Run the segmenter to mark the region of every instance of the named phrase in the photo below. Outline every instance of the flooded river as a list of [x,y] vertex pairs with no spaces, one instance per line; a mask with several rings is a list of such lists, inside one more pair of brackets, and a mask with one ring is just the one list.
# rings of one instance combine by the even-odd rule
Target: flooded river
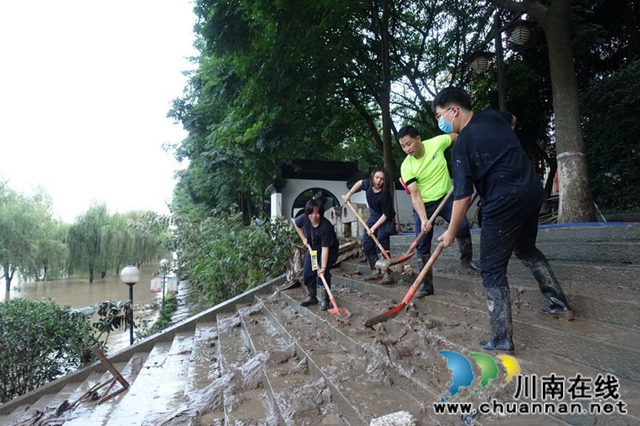
[[[19,283],[14,279],[12,283],[11,298],[20,297],[33,300],[43,297],[50,297],[62,306],[68,305],[72,308],[85,308],[107,300],[126,301],[129,297],[129,288],[119,278],[112,273],[103,279],[97,277],[92,285],[87,278],[72,278],[55,281],[50,281],[26,283]],[[142,305],[149,305],[161,299],[161,293],[150,292],[150,282],[154,274],[160,267],[156,264],[151,264],[140,267],[140,280],[134,287],[134,305],[137,309]],[[129,331],[124,332],[117,330],[111,333],[107,342],[111,353],[129,345]],[[158,312],[146,310],[138,312],[134,311],[134,317],[156,319]],[[0,287],[0,300],[4,300],[5,292],[5,284],[3,279]],[[96,314],[91,321],[97,320]]]

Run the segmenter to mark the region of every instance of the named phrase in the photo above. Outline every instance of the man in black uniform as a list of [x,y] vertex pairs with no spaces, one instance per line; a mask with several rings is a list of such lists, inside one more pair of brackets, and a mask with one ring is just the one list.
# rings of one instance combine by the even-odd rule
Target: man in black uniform
[[491,328],[490,340],[479,343],[486,350],[513,351],[511,304],[506,271],[512,252],[525,264],[537,281],[542,293],[550,303],[539,311],[542,316],[573,320],[574,316],[546,258],[536,247],[539,211],[546,194],[541,183],[513,130],[516,118],[510,113],[494,110],[488,110],[473,114],[469,96],[463,89],[450,87],[438,93],[433,101],[433,108],[439,121],[439,126],[443,131],[459,133],[452,155],[454,190],[453,214],[448,230],[438,239],[447,247],[453,243],[456,232],[469,207],[474,185],[482,199],[483,221],[481,236],[480,266],[486,298]]

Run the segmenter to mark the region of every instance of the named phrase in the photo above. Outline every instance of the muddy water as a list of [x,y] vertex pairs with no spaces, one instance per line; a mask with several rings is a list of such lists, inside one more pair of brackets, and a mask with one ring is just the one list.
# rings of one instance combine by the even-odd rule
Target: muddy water
[[[55,281],[49,281],[25,283],[19,283],[14,279],[10,294],[11,298],[25,298],[31,300],[36,300],[43,297],[51,297],[61,306],[67,305],[73,308],[85,308],[107,300],[125,301],[129,299],[129,288],[118,277],[112,273],[103,279],[97,278],[92,284],[88,282],[88,278],[72,278]],[[151,304],[162,298],[160,293],[150,293],[150,281],[154,273],[159,269],[154,263],[140,267],[140,280],[134,287],[133,301],[135,305],[134,318],[152,318],[157,315],[157,311],[142,310],[141,305]],[[110,334],[108,341],[109,352],[115,352],[129,344],[129,329],[125,332],[117,330]],[[0,300],[4,300],[5,292],[4,279],[0,291]],[[93,316],[92,321],[97,320],[97,315]]]

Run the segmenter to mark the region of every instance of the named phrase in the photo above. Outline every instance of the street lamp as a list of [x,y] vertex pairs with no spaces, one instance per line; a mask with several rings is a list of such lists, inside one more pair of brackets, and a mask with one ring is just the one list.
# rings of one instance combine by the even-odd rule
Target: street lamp
[[485,72],[488,68],[490,60],[494,56],[493,53],[485,51],[476,51],[470,56],[468,60],[469,66],[475,73],[481,73]]
[[168,268],[169,262],[166,258],[162,258],[160,262],[160,266],[163,274],[162,287],[162,311],[164,311],[165,299],[165,293],[166,275]]
[[[500,15],[496,13],[493,20],[493,27],[492,36],[494,40],[495,54],[495,64],[497,73],[498,103],[500,110],[505,110],[506,102],[505,77],[504,66],[504,57],[502,41],[502,33],[506,33],[510,46],[519,48],[521,50],[528,48],[533,44],[535,32],[533,31],[535,24],[529,21],[518,19],[505,26],[501,26]],[[467,60],[470,68],[476,73],[487,71],[490,60],[494,55],[489,52],[480,50],[473,53]]]
[[133,286],[139,281],[140,277],[140,272],[138,268],[132,265],[127,265],[129,266],[124,267],[120,273],[120,277],[124,284],[129,285],[129,295],[130,305],[129,314],[130,336],[130,345],[133,345],[134,340],[133,333],[134,324],[133,319]]

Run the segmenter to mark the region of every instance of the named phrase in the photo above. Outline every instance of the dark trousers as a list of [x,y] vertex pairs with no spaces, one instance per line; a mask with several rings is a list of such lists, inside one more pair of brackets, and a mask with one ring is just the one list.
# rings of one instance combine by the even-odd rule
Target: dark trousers
[[[387,220],[373,233],[387,252],[390,250],[390,236],[397,234],[396,228],[394,220]],[[379,248],[365,230],[363,236],[363,241],[362,245],[363,253],[367,256],[373,256],[380,252]],[[372,213],[366,222],[367,226],[370,228],[379,220],[380,215]]]
[[[312,271],[311,261],[309,252],[307,251],[305,258],[304,264],[303,275],[304,285],[307,287],[311,287],[315,285],[319,286],[323,288],[323,284],[316,271]],[[331,275],[330,271],[333,265],[337,259],[337,253],[335,257],[330,255],[330,256],[324,276],[326,280],[329,287],[331,288]],[[322,258],[321,249],[317,250],[318,254],[318,267],[320,268],[322,265]]]
[[[416,251],[419,257],[429,256],[431,253],[431,246],[433,234],[433,226],[430,231],[418,242]],[[449,222],[451,221],[452,208],[453,204],[453,197],[450,197],[438,216]],[[457,238],[471,239],[468,220],[465,217],[456,235]],[[438,207],[444,197],[444,195],[440,199],[430,202],[424,204],[427,216],[430,220],[432,215]],[[421,230],[421,221],[417,213],[414,210],[415,235],[417,236]]]
[[534,200],[522,207],[518,214],[513,214],[506,220],[485,217],[482,229],[480,243],[480,265],[484,288],[508,287],[507,274],[508,263],[513,252],[526,266],[547,259],[536,247],[536,241],[538,230],[538,218],[542,200]]

